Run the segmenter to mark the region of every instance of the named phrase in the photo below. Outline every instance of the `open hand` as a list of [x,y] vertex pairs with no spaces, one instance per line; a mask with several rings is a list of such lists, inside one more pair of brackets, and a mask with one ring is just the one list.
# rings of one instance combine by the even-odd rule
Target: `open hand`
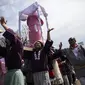
[[51,31],[55,29],[53,28],[49,29],[48,30],[49,33]]
[[60,50],[62,47],[62,42],[60,42],[59,47]]

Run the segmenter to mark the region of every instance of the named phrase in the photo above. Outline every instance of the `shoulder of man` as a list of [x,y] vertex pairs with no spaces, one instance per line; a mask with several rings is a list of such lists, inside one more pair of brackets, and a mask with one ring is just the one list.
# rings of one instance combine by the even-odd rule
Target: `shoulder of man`
[[82,51],[85,52],[85,48],[81,45],[79,46]]
[[81,45],[79,45],[79,47],[84,55],[85,57],[85,48]]

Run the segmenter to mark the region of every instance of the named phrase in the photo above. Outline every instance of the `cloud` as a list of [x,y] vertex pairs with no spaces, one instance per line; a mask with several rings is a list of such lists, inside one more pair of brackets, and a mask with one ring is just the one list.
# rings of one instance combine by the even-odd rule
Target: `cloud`
[[83,0],[51,0],[53,1],[49,0],[51,1],[45,0],[47,1],[46,4],[42,4],[47,8],[48,15],[49,14],[48,18],[49,22],[49,27],[52,27],[56,29],[51,33],[51,36],[54,41],[54,45],[57,46],[58,46],[59,42],[61,42],[62,41],[64,45],[62,46],[67,47],[68,45],[68,38],[70,37],[74,37],[76,38],[78,42],[83,41],[84,41],[85,44],[85,38],[84,40],[85,35],[84,30],[85,32],[85,22],[84,24],[85,20],[85,9],[84,11],[85,5],[85,1]]
[[18,15],[19,11],[20,11],[25,8],[29,6],[29,5],[35,1],[31,0],[27,1],[29,0],[0,0],[0,16],[3,16],[7,19],[8,23],[7,21],[8,26],[14,29],[15,30],[19,29],[18,28]]

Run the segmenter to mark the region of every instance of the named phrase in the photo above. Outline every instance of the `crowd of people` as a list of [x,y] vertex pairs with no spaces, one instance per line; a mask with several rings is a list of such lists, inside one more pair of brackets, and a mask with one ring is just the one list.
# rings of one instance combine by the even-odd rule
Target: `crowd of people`
[[[0,39],[0,58],[4,58],[5,59],[5,63],[7,71],[4,75],[3,82],[1,85],[54,85],[85,85],[85,50],[83,47],[78,45],[75,38],[70,37],[68,41],[69,43],[69,48],[63,49],[62,48],[62,43],[60,43],[59,48],[59,49],[54,48],[53,46],[53,42],[51,38],[50,37],[50,33],[53,29],[53,28],[48,30],[47,33],[47,39],[45,45],[43,41],[39,40],[34,43],[34,46],[32,50],[27,50],[23,49],[23,44],[20,37],[11,29],[6,25],[6,21],[5,21],[4,17],[1,17],[0,23],[3,27],[5,30],[5,31],[2,35]],[[63,81],[63,82],[59,84],[60,83],[55,83],[54,81],[58,82],[60,81],[56,75],[60,75],[61,72],[61,74]],[[54,72],[55,67],[53,66],[54,60],[58,63],[58,66],[55,73],[55,70]],[[57,71],[58,67],[59,67],[60,72],[59,74],[55,74]],[[0,74],[0,81],[2,80],[1,73]],[[50,80],[53,79],[53,81]],[[1,70],[1,66],[0,68]]]

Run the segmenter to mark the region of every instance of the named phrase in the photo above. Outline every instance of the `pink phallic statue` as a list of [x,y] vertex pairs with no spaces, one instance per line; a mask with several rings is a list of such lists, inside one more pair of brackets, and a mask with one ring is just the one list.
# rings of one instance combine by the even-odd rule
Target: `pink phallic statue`
[[38,40],[42,40],[41,26],[43,25],[43,22],[41,18],[39,22],[39,20],[37,14],[36,16],[36,12],[35,14],[28,16],[27,20],[27,24],[29,28],[29,34],[28,32],[29,42],[29,46],[32,47],[33,47],[33,44]]

